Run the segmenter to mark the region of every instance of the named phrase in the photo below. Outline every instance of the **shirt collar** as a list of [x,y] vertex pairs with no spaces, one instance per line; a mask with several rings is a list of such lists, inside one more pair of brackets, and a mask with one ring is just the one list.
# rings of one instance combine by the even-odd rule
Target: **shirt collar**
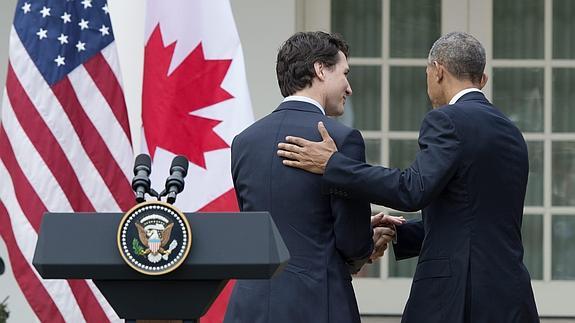
[[297,96],[293,95],[284,98],[283,102],[292,101],[301,101],[309,103],[314,105],[318,108],[319,108],[323,115],[324,114],[325,116],[325,111],[323,107],[315,100],[311,98],[303,96]]
[[480,89],[476,88],[468,88],[458,92],[449,102],[449,105],[455,104],[462,96],[468,93],[473,92],[478,92],[483,93]]

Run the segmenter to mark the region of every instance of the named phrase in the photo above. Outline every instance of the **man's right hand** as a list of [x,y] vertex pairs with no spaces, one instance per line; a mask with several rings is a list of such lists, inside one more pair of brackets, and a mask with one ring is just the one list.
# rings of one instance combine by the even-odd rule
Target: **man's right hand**
[[328,161],[335,152],[337,152],[337,147],[334,141],[330,136],[323,122],[318,122],[318,130],[322,138],[322,142],[313,142],[299,137],[291,136],[286,136],[286,142],[279,143],[277,154],[281,157],[286,158],[281,162],[287,166],[298,168],[317,174],[324,174]]
[[371,223],[373,230],[373,236],[374,246],[370,260],[372,261],[376,260],[384,255],[385,250],[387,249],[388,243],[392,241],[396,234],[395,229],[395,225],[400,225],[405,223],[405,218],[387,215],[381,212],[371,217]]
[[405,223],[406,219],[402,216],[395,216],[387,215],[382,212],[379,213],[373,216],[371,221],[372,227],[383,226],[388,227],[392,227],[396,225],[401,225]]

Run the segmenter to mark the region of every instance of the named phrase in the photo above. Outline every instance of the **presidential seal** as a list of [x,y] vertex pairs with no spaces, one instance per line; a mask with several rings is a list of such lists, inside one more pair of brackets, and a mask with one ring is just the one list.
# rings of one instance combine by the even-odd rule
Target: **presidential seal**
[[160,275],[168,273],[179,267],[185,260],[191,248],[192,238],[191,228],[184,214],[171,205],[160,201],[141,203],[135,206],[124,215],[120,222],[118,230],[118,247],[121,255],[127,264],[137,271],[147,275]]

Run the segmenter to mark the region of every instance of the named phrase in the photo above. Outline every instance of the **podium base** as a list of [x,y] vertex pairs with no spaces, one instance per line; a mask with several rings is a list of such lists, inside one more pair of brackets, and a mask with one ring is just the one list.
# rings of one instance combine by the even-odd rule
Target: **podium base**
[[193,322],[205,314],[227,283],[228,280],[124,280],[92,280],[106,298],[110,304],[115,304],[114,308],[119,318],[134,318],[131,322],[145,318],[149,320],[164,320],[164,322],[176,322],[172,319],[183,316],[189,318],[183,322]]

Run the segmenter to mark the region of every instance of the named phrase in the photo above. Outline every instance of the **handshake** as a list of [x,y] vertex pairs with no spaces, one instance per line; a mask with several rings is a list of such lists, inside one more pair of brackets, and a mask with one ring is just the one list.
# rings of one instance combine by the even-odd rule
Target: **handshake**
[[368,262],[372,262],[383,256],[389,242],[393,240],[396,234],[395,227],[397,225],[401,225],[407,221],[401,216],[394,216],[386,215],[382,212],[381,212],[371,217],[371,225],[373,229],[373,237],[374,247],[371,255]]

